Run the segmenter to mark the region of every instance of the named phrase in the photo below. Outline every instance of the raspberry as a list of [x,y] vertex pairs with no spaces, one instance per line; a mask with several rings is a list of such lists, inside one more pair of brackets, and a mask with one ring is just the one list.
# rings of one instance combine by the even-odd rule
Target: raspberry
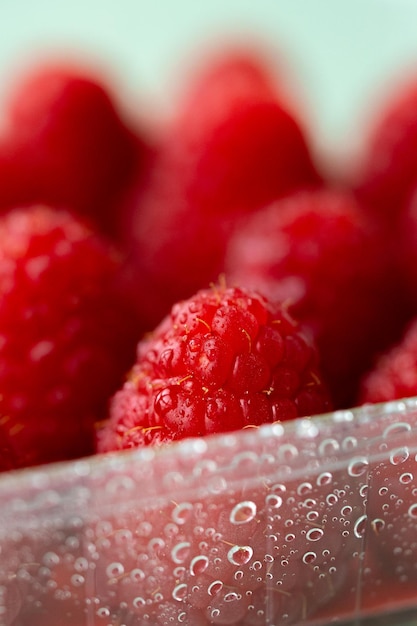
[[0,220],[0,416],[0,432],[14,464],[18,467],[75,457],[93,452],[94,423],[104,415],[109,397],[121,383],[124,373],[134,360],[134,346],[139,337],[137,323],[127,296],[117,287],[121,263],[113,249],[71,214],[39,205],[24,209],[14,209]]
[[417,78],[409,75],[406,80],[393,89],[390,81],[389,92],[380,97],[380,103],[373,112],[374,120],[364,145],[363,162],[358,176],[357,191],[361,200],[377,213],[378,217],[389,224],[395,222],[409,196],[411,189],[417,184],[417,170],[415,157],[417,150]]
[[30,68],[13,83],[5,114],[8,129],[0,147],[0,180],[6,179],[5,190],[0,190],[0,206],[6,208],[29,202],[41,202],[77,211],[91,219],[106,233],[114,235],[119,219],[116,209],[121,194],[130,182],[144,167],[148,149],[140,130],[129,126],[101,76],[81,67],[50,62]]
[[162,139],[152,178],[147,189],[133,204],[128,239],[132,241],[132,266],[145,285],[138,297],[151,329],[165,316],[174,302],[189,297],[197,290],[216,280],[222,271],[226,242],[241,215],[251,211],[295,188],[319,184],[320,177],[315,168],[304,133],[292,110],[283,105],[276,91],[269,65],[255,55],[239,55],[215,60],[199,72],[178,107],[177,114]]
[[[301,323],[303,330],[313,338],[319,349],[323,374],[330,388],[335,405],[339,407],[350,407],[356,397],[359,378],[372,361],[374,352],[398,332],[399,321],[405,313],[401,306],[401,296],[389,298],[397,289],[396,277],[381,249],[385,251],[384,240],[381,234],[349,193],[339,190],[324,189],[296,193],[268,206],[249,217],[230,239],[226,261],[226,273],[230,280],[259,289],[270,298],[287,302],[291,314]],[[378,320],[374,317],[378,309]]]
[[388,401],[417,395],[417,320],[412,320],[408,326],[402,339],[385,352],[379,357],[371,370],[364,375],[361,386],[359,399],[361,403],[370,402],[374,403]]
[[154,332],[138,344],[137,360],[121,390],[115,394],[111,406],[110,419],[98,435],[98,451],[105,451],[152,444],[158,445],[179,439],[235,430],[264,423],[327,411],[330,407],[327,393],[320,379],[316,351],[299,331],[297,324],[290,318],[282,307],[273,307],[255,292],[232,287],[220,287],[199,291],[194,297],[176,304]]

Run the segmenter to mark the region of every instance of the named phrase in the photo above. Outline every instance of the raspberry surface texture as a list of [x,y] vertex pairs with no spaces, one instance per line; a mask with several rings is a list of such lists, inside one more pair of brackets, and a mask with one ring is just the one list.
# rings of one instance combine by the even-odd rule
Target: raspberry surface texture
[[261,290],[268,298],[287,303],[290,312],[301,324],[304,331],[313,338],[319,349],[323,373],[331,391],[336,406],[346,408],[355,402],[360,377],[370,366],[376,351],[389,344],[391,338],[395,336],[402,320],[407,314],[391,259],[380,252],[387,249],[382,229],[378,229],[350,192],[327,188],[295,193],[260,210],[249,217],[230,239],[226,257],[226,273],[229,281]]
[[321,381],[316,349],[304,338],[297,325],[282,307],[272,307],[259,293],[232,287],[216,286],[210,289],[202,290],[190,299],[178,303],[150,336],[138,344],[137,361],[122,389],[116,393],[112,401],[110,418],[98,435],[98,451],[107,451],[153,444],[157,445],[180,439],[258,426],[263,423],[289,419],[329,411],[331,406],[326,388]]
[[136,321],[127,297],[118,287],[120,260],[111,247],[71,214],[40,205],[12,211],[0,220],[0,446],[5,449],[12,465],[18,467],[76,457],[93,452],[94,422],[105,414],[108,399],[121,383],[124,373],[134,360],[134,346],[138,339]]

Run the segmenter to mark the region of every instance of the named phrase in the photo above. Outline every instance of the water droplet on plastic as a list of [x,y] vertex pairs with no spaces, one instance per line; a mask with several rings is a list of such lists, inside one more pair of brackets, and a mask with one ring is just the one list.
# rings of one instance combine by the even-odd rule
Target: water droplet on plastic
[[177,601],[182,602],[185,598],[187,594],[188,590],[188,586],[184,583],[180,583],[173,589],[172,594],[173,599]]
[[74,569],[79,573],[87,571],[89,566],[88,560],[84,557],[79,557],[75,560],[74,565]]
[[405,485],[411,483],[414,477],[413,474],[407,472],[407,473],[402,474],[399,479],[400,482]]
[[357,538],[362,538],[364,535],[366,530],[367,516],[368,515],[361,515],[356,521],[354,525],[354,533]]
[[135,608],[139,609],[145,606],[146,604],[146,603],[143,597],[138,596],[134,598],[132,603],[134,607]]
[[253,551],[252,547],[248,546],[242,546],[234,545],[228,552],[227,557],[230,563],[234,565],[243,565],[249,562],[253,555]]
[[307,482],[302,482],[297,488],[297,494],[301,496],[305,495],[311,492],[312,488],[312,487],[311,483]]
[[324,531],[320,528],[311,528],[306,534],[306,539],[309,541],[314,541],[314,542],[319,540],[323,537],[324,533]]
[[414,503],[409,507],[408,512],[409,517],[414,518],[412,519],[417,519],[417,503]]
[[364,457],[359,457],[351,460],[348,466],[348,472],[350,476],[354,477],[358,477],[362,475],[366,472],[369,465],[368,460]]
[[307,552],[303,555],[302,559],[305,564],[311,564],[316,560],[317,556],[315,552],[309,551],[311,552]]
[[326,498],[326,501],[328,505],[332,506],[338,502],[338,498],[335,494],[331,493],[332,494],[328,494]]
[[142,570],[138,568],[134,568],[130,573],[130,578],[134,583],[138,583],[144,580],[145,579],[145,575],[143,571]]
[[220,580],[215,580],[209,585],[208,589],[208,593],[211,597],[216,595],[222,590],[223,586],[223,582]]
[[194,557],[191,561],[190,566],[190,571],[191,575],[196,576],[203,573],[207,569],[209,562],[209,558],[203,555],[199,555]]
[[330,439],[325,439],[319,444],[318,451],[320,455],[320,456],[324,456],[331,455],[338,451],[339,449],[339,444],[336,439],[332,439],[328,438]]
[[253,520],[256,516],[257,512],[257,508],[256,504],[252,501],[244,501],[235,505],[230,514],[230,522],[233,524],[238,525],[247,523]]
[[188,502],[184,502],[177,505],[172,512],[172,518],[175,523],[179,525],[185,524],[187,520],[190,516],[192,512],[193,508],[192,504]]
[[407,447],[402,447],[391,451],[390,456],[390,460],[391,464],[396,465],[398,465],[406,461],[409,457],[409,451]]
[[322,472],[317,478],[316,482],[318,486],[323,486],[331,484],[333,477],[331,473],[329,472]]
[[266,502],[267,506],[271,507],[276,509],[281,507],[283,501],[281,497],[279,495],[275,494],[269,494],[266,498]]
[[106,569],[106,573],[108,578],[116,578],[123,575],[124,573],[124,567],[122,563],[118,562],[114,562],[110,564],[109,564]]
[[375,518],[375,519],[371,521],[371,527],[374,533],[378,535],[385,527],[385,521],[379,518]]
[[190,542],[180,542],[172,548],[171,553],[171,557],[174,563],[181,564],[185,562],[190,554],[190,550],[191,546]]

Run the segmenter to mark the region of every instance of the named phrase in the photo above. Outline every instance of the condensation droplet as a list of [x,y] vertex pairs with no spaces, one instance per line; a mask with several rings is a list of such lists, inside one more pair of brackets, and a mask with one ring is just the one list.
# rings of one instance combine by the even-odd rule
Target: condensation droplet
[[368,460],[364,457],[358,457],[351,460],[348,466],[348,472],[350,476],[354,477],[358,477],[362,475],[366,472],[369,465]]
[[409,432],[411,429],[411,425],[405,422],[397,422],[399,423],[394,423],[390,425],[384,430],[383,435],[384,438],[389,438],[394,435],[403,434],[401,433]]
[[182,602],[185,598],[187,594],[188,590],[188,586],[184,583],[180,583],[173,589],[172,594],[173,599],[177,601]]
[[278,450],[278,460],[285,463],[289,463],[295,459],[298,455],[298,451],[297,447],[290,443],[286,443],[281,445]]
[[356,448],[358,444],[357,439],[352,436],[348,436],[343,440],[342,445],[343,450],[348,451],[348,452]]
[[412,482],[414,477],[413,474],[407,472],[407,473],[402,474],[399,479],[400,482],[405,485],[406,484],[408,484]]
[[74,569],[79,573],[87,571],[89,566],[88,560],[84,557],[79,557],[75,560],[74,565]]
[[306,534],[306,539],[309,541],[316,541],[320,540],[323,536],[324,535],[324,531],[320,528],[311,528]]
[[114,562],[110,564],[109,564],[106,569],[106,573],[108,578],[116,578],[123,575],[124,573],[124,567],[122,563],[118,562]]
[[175,523],[179,525],[185,524],[187,520],[190,516],[192,512],[193,508],[192,504],[188,502],[184,502],[177,505],[172,512],[172,518]]
[[228,552],[227,557],[230,563],[237,565],[243,565],[249,562],[253,555],[253,551],[252,547],[248,546],[242,546],[234,545]]
[[318,486],[323,486],[331,484],[333,477],[331,473],[329,472],[322,472],[317,478],[316,482]]
[[315,521],[318,519],[319,515],[319,514],[317,511],[313,510],[314,511],[309,511],[306,516],[307,519],[311,522],[311,521]]
[[309,551],[311,552],[307,552],[303,555],[302,559],[305,564],[310,564],[314,562],[316,560],[317,556],[315,552]]
[[341,512],[342,516],[349,516],[352,512],[352,506],[348,505],[342,507]]
[[223,582],[220,580],[215,580],[209,585],[208,589],[208,593],[211,597],[216,595],[222,590],[223,586]]
[[60,557],[55,553],[50,551],[50,552],[45,553],[42,560],[43,560],[44,565],[48,567],[52,567],[55,565],[59,564],[60,560]]
[[143,571],[139,568],[134,568],[130,573],[130,578],[134,583],[138,583],[144,580],[145,579],[145,575]]
[[281,507],[283,501],[281,497],[282,496],[280,496],[276,494],[269,494],[266,498],[266,502],[267,506],[271,507],[276,509]]
[[252,501],[244,501],[235,505],[230,514],[230,522],[233,524],[238,525],[247,523],[253,520],[256,516],[257,512],[257,508],[256,504]]
[[134,607],[135,608],[139,609],[146,605],[144,598],[138,596],[134,598],[132,603]]
[[297,494],[301,496],[305,495],[311,492],[312,488],[312,487],[311,483],[307,482],[304,482],[297,486]]
[[83,575],[76,573],[78,574],[73,574],[71,577],[71,584],[76,587],[80,587],[85,583],[85,579]]
[[378,535],[385,527],[385,521],[379,518],[375,518],[375,519],[371,521],[371,527],[374,533]]
[[414,503],[409,507],[408,512],[409,517],[416,519],[417,517],[417,503]]
[[398,465],[406,461],[409,457],[409,451],[407,447],[402,447],[391,451],[390,456],[390,461],[392,465]]
[[338,502],[338,497],[335,495],[337,494],[330,493],[332,494],[328,494],[326,498],[326,501],[328,505],[332,506]]
[[339,449],[339,444],[337,440],[329,438],[330,439],[325,439],[319,444],[318,451],[320,455],[320,456],[324,456],[331,455],[338,451]]
[[361,538],[364,536],[366,529],[367,519],[367,515],[361,515],[356,521],[354,525],[354,533],[357,538]]
[[209,558],[203,555],[199,555],[194,557],[191,561],[190,566],[190,571],[191,575],[196,576],[201,574],[207,569],[209,562]]
[[171,553],[171,557],[174,563],[181,564],[185,562],[190,554],[190,550],[191,546],[190,542],[184,542],[179,543],[172,548]]

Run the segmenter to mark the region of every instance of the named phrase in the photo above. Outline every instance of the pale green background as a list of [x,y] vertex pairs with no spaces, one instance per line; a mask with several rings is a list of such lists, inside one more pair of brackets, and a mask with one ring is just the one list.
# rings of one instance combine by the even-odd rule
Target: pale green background
[[158,104],[167,105],[175,92],[179,66],[194,54],[197,46],[214,38],[244,33],[260,37],[283,50],[291,62],[299,85],[308,103],[314,141],[325,153],[354,151],[361,133],[363,110],[386,79],[393,76],[406,64],[417,63],[417,0],[205,0],[153,0],[70,0],[0,0],[0,91],[16,62],[50,51],[75,50],[109,65],[118,78],[121,89]]

